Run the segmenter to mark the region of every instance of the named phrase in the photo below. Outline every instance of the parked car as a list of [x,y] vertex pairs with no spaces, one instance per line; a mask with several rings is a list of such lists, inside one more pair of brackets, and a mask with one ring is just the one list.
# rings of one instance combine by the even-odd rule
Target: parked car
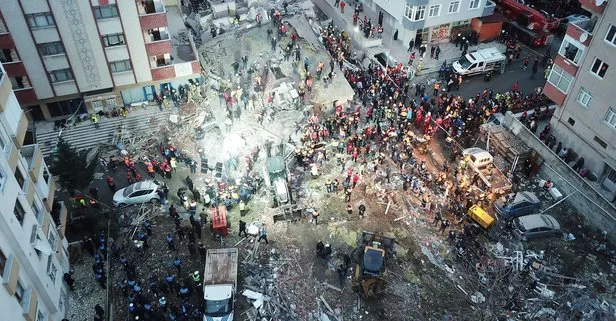
[[119,207],[123,207],[128,205],[137,204],[148,202],[160,202],[160,198],[156,192],[159,186],[156,182],[149,180],[139,182],[128,186],[117,191],[116,192],[113,197],[113,202],[114,206]]
[[549,215],[541,214],[534,214],[532,215],[522,216],[513,220],[513,233],[519,240],[526,241],[532,239],[552,236],[561,234],[560,224],[558,222],[555,218]]
[[527,191],[521,191],[523,192],[513,193],[499,198],[494,204],[494,208],[497,214],[508,220],[533,213],[540,206],[541,202],[534,193]]

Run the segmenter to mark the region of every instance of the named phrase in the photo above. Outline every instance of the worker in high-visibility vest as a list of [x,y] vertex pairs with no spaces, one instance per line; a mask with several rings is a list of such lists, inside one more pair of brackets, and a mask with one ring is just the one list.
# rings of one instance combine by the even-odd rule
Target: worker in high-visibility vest
[[146,163],[148,175],[152,178],[156,177],[155,176],[155,174],[154,165],[153,167],[152,163],[148,162],[147,165]]

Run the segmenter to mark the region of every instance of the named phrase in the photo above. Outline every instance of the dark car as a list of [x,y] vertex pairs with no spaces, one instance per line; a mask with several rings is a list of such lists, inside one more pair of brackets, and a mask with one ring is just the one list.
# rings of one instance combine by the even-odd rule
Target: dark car
[[513,193],[500,198],[494,204],[494,208],[497,214],[507,220],[510,220],[515,218],[533,213],[540,206],[541,202],[533,192],[524,191],[523,192]]

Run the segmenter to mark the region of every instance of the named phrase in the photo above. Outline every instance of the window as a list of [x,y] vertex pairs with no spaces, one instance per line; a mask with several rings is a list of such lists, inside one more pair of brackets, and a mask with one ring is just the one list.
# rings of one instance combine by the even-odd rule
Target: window
[[112,5],[98,6],[94,7],[94,10],[95,16],[97,20],[106,19],[117,17],[118,17],[118,13],[117,6],[114,4],[110,4]]
[[569,117],[567,121],[571,126],[574,126],[575,124],[575,120],[573,118]]
[[51,248],[54,249],[57,247],[57,238],[56,236],[53,228],[50,228],[48,234],[48,241]]
[[107,106],[109,106],[116,107],[117,105],[116,98],[110,98],[108,99],[107,100]]
[[471,10],[479,8],[479,7],[481,0],[470,0],[469,6],[469,10]]
[[38,310],[37,313],[36,321],[45,321],[45,316],[42,311]]
[[570,75],[563,70],[563,69],[556,65],[555,64],[548,78],[548,82],[557,88],[564,93],[567,94],[569,87],[573,80],[573,76]]
[[56,279],[57,269],[55,265],[52,260],[52,258],[55,256],[51,255],[49,257],[48,255],[47,269],[47,273],[53,284],[54,283],[55,284]]
[[42,56],[49,56],[53,55],[64,54],[65,52],[61,42],[57,41],[58,42],[54,42],[42,43],[38,45],[39,51]]
[[604,77],[609,66],[609,65],[598,58],[595,58],[595,60],[592,66],[591,71],[591,72],[601,78],[603,78]]
[[52,16],[50,12],[46,12],[42,13],[30,14],[26,15],[30,28],[41,28],[45,27],[54,26],[55,24]]
[[616,45],[616,26],[612,25],[610,25],[605,37],[605,41],[606,41],[612,44],[612,45]]
[[73,80],[73,76],[70,69],[62,69],[58,70],[54,70],[50,72],[51,81],[54,83],[56,82],[60,82]]
[[92,108],[95,110],[102,110],[104,107],[103,102],[102,100],[98,100],[96,101],[92,101]]
[[451,14],[460,12],[459,11],[460,5],[460,1],[453,1],[449,3],[448,13]]
[[23,224],[24,217],[25,215],[25,211],[22,206],[19,200],[16,200],[14,207],[14,214],[20,223],[21,224]]
[[15,178],[21,189],[23,190],[25,183],[25,179],[22,174],[20,169],[18,167],[15,172]]
[[15,296],[19,303],[22,304],[24,298],[25,290],[21,282],[18,280],[16,284]]
[[0,153],[3,153],[5,151],[6,145],[1,135],[0,136]]
[[118,61],[110,62],[110,65],[112,73],[117,73],[126,71],[130,71],[132,69],[131,67],[130,60],[120,60],[122,61]]
[[579,47],[576,45],[572,43],[567,39],[563,40],[562,44],[559,50],[559,54],[563,56],[577,65],[579,64],[583,54],[583,50]]
[[37,205],[36,201],[33,201],[31,205],[32,210],[39,224],[42,224],[44,219],[43,211],[42,211],[40,206]]
[[429,10],[429,17],[438,17],[440,14],[441,9],[441,5],[439,4],[435,5],[432,5]]
[[38,224],[37,226],[36,224],[32,226],[30,240],[30,244],[34,245],[36,242],[38,238]]
[[[3,172],[1,168],[0,170],[0,191],[2,191],[4,187],[6,179],[6,177]],[[1,138],[0,140],[1,142]]]
[[419,21],[424,20],[425,16],[426,6],[410,6],[407,4],[405,13],[407,18],[411,20],[412,21]]
[[0,278],[3,274],[4,276],[4,270],[6,266],[7,260],[7,258],[4,253],[0,250]]
[[604,148],[605,150],[607,147],[607,143],[597,136],[594,136],[594,141]]
[[113,34],[102,35],[102,39],[105,47],[108,47],[120,45],[124,45],[125,43],[124,37],[123,33],[115,33]]
[[49,184],[50,174],[48,169],[46,165],[44,166],[43,167],[43,178],[46,183]]
[[610,107],[604,119],[604,122],[612,127],[616,129],[616,109]]
[[587,108],[590,108],[592,101],[592,97],[590,93],[583,87],[581,87],[577,97],[577,101],[582,105]]

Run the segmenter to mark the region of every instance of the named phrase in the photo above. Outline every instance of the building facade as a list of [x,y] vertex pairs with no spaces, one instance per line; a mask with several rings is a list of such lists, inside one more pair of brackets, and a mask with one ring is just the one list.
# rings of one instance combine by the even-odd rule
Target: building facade
[[12,89],[11,81],[3,69],[0,69],[0,212],[2,217],[0,221],[0,281],[2,285],[0,292],[0,309],[3,315],[1,320],[50,321],[59,321],[64,318],[68,293],[63,281],[63,274],[69,271],[68,244],[64,236],[66,217],[66,210],[61,203],[54,203],[55,184],[44,161],[38,145],[22,146],[27,129],[28,121]]
[[34,120],[48,119],[68,115],[77,112],[98,112],[114,107],[153,99],[163,92],[188,80],[200,77],[200,67],[194,44],[185,27],[180,7],[174,1],[150,0],[4,0],[0,9],[0,57],[19,102],[28,112],[28,117]]
[[600,0],[580,0],[581,6],[592,15],[590,20],[569,23],[563,42],[555,59],[555,63],[544,89],[545,94],[558,105],[550,123],[556,139],[585,159],[584,166],[594,173],[603,187],[611,192],[616,192],[616,93],[614,85],[616,81],[616,22],[613,18],[616,14],[616,5]]
[[494,12],[495,4],[489,0],[369,0],[361,2],[378,16],[377,24],[381,23],[389,30],[398,30],[398,38],[407,45],[411,40],[417,43],[442,42],[449,41],[452,34],[456,34],[458,30],[467,28],[472,18],[490,15]]

